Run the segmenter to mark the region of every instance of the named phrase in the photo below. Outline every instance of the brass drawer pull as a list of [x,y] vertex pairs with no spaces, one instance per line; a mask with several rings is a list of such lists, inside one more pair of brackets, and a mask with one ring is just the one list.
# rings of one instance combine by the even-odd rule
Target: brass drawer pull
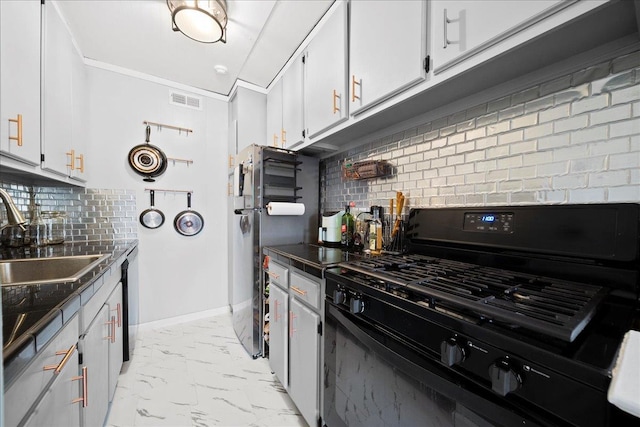
[[18,146],[22,146],[23,144],[23,134],[22,127],[23,129],[22,122],[22,115],[18,114],[16,119],[8,119],[11,124],[12,122],[17,124],[17,136],[9,136],[9,140],[13,140],[16,141]]
[[334,88],[333,93],[333,114],[337,113],[335,112],[340,112],[340,109],[338,105],[337,100],[340,100],[341,98],[340,94],[339,96],[336,90]]
[[72,381],[76,381],[82,379],[82,383],[83,393],[82,397],[72,400],[72,403],[76,403],[81,402],[83,407],[88,407],[88,369],[85,365],[82,369],[82,375],[70,378]]
[[122,325],[122,320],[121,305],[119,302],[116,306],[116,308],[111,310],[112,311],[116,311],[116,319],[117,317],[116,323],[117,327],[121,327]]
[[292,312],[294,311],[289,311],[289,331],[290,339],[291,337],[292,339],[294,332],[298,331],[293,327],[293,322],[296,317],[298,317]]
[[274,279],[278,280],[280,277],[281,276],[275,273],[270,271],[269,273],[268,271],[269,276],[273,278]]
[[353,76],[352,74],[352,80],[351,91],[352,95],[351,100],[353,102],[355,102],[356,99],[360,99],[360,96],[356,96],[355,91],[355,86],[357,85],[361,87],[361,81],[357,81],[354,74]]
[[69,151],[71,152],[66,152],[66,156],[70,156],[70,163],[66,164],[66,166],[70,168],[71,171],[75,170],[75,152],[73,149]]
[[75,343],[66,351],[59,351],[54,354],[59,355],[64,355],[63,359],[62,359],[58,365],[45,365],[43,369],[44,371],[50,370],[54,370],[54,374],[59,374],[62,370],[70,358],[73,354],[76,348]]
[[116,323],[115,316],[111,316],[111,321],[107,322],[105,322],[105,325],[110,325],[110,329],[111,329],[110,333],[111,334],[104,338],[107,339],[112,343],[115,343],[116,335]]
[[82,153],[81,155],[74,158],[77,160],[79,160],[80,164],[80,166],[79,167],[75,167],[82,173],[84,173],[84,156]]
[[307,295],[307,291],[306,291],[294,286],[291,286],[291,290],[292,290],[300,295],[305,296]]

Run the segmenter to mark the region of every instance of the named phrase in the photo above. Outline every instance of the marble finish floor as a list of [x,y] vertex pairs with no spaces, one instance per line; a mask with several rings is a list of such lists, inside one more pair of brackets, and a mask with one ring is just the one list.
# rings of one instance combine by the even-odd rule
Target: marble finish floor
[[231,324],[231,314],[222,314],[210,318],[183,323],[159,329],[143,331],[139,333],[133,357],[123,368],[106,425],[110,427],[155,426],[184,426],[203,427],[207,426],[303,427],[307,425],[284,389],[271,372],[266,358],[252,359],[237,340]]

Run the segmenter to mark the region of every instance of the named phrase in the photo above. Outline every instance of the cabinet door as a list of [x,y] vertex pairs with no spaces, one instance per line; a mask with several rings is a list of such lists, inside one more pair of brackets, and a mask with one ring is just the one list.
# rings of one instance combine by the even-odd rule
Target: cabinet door
[[507,38],[547,12],[551,12],[559,6],[564,7],[561,0],[536,0],[514,1],[495,0],[479,2],[471,0],[463,1],[437,0],[432,2],[431,28],[433,32],[433,53],[434,72],[438,73],[447,69],[459,62],[492,46]]
[[303,98],[303,63],[302,56],[298,56],[291,64],[283,76],[282,81],[282,120],[281,147],[286,148],[291,147],[303,141],[303,119],[304,115],[303,111],[304,107]]
[[309,425],[316,425],[319,414],[319,338],[318,327],[321,317],[293,297],[290,302],[289,328],[290,362],[290,388],[289,392],[294,402]]
[[0,154],[33,166],[40,165],[40,26],[41,4],[36,0],[26,1],[0,1],[0,90],[2,94],[0,98]]
[[269,301],[270,306],[269,308],[270,312],[269,321],[270,325],[269,340],[269,363],[272,370],[278,379],[287,390],[288,388],[287,366],[288,362],[288,337],[287,333],[288,319],[288,297],[287,293],[272,283],[270,286]]
[[305,105],[307,135],[310,139],[348,118],[347,61],[347,23],[346,2],[340,1],[338,7],[311,41],[305,55],[304,97]]
[[279,147],[281,146],[282,126],[282,79],[279,79],[274,85],[267,95],[267,120],[266,118],[267,128],[266,145],[270,146]]
[[111,329],[110,324],[109,309],[108,305],[103,305],[97,315],[91,323],[80,341],[83,363],[81,368],[86,368],[87,381],[87,393],[88,401],[82,412],[82,422],[84,426],[102,426],[107,415],[109,400],[109,379],[108,370],[109,344]]
[[76,50],[71,37],[54,3],[48,3],[44,9],[44,52],[42,109],[43,113],[43,134],[42,149],[44,156],[43,169],[83,181],[84,161],[84,134],[81,130],[84,126],[85,96],[84,65]]
[[114,290],[110,297],[107,301],[107,305],[109,310],[109,320],[111,331],[110,333],[108,366],[109,374],[108,382],[109,394],[109,401],[113,400],[119,375],[123,362],[123,331],[122,314],[123,304],[122,283],[119,283]]
[[73,427],[80,425],[80,408],[82,403],[79,399],[83,393],[82,387],[82,381],[77,378],[77,371],[79,360],[77,351],[74,351],[50,387],[46,392],[25,423],[24,427],[57,426]]
[[374,0],[353,0],[350,4],[350,81],[350,112],[355,115],[377,104],[424,79],[426,75],[424,64],[426,56],[426,1],[404,0],[385,2]]

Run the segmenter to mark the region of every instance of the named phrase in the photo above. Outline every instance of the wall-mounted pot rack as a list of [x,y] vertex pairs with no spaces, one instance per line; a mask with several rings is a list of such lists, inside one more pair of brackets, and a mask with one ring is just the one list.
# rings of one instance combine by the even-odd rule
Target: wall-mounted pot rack
[[168,157],[167,158],[168,161],[172,161],[174,166],[176,162],[186,163],[188,167],[188,165],[193,164],[194,161],[190,159],[184,159]]
[[154,122],[149,121],[145,121],[142,123],[146,126],[147,125],[155,125],[159,131],[163,128],[167,128],[171,129],[178,130],[180,135],[183,131],[184,131],[188,137],[189,133],[193,133],[193,130],[188,128],[181,127],[165,124]]
[[152,190],[157,193],[189,193],[193,194],[195,192],[192,190],[179,190],[165,189],[145,188],[144,191],[150,191]]

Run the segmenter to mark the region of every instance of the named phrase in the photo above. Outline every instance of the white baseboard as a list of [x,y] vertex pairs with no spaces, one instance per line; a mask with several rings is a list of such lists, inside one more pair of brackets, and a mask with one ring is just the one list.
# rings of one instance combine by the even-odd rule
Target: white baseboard
[[230,313],[230,308],[227,306],[220,308],[202,311],[160,320],[138,324],[138,331],[140,332],[157,329],[183,323]]

